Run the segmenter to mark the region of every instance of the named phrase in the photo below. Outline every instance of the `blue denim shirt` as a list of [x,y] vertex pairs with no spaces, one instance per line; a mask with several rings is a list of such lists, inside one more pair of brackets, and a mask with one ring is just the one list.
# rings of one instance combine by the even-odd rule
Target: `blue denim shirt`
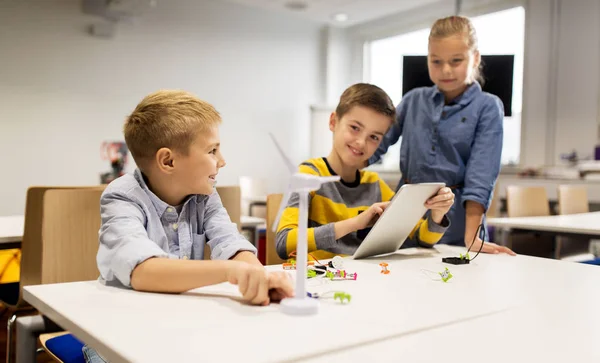
[[180,211],[159,199],[148,187],[139,169],[132,174],[124,175],[108,185],[101,198],[101,214],[102,222],[99,234],[100,247],[97,256],[97,263],[102,278],[108,282],[118,281],[123,285],[129,287],[131,274],[134,268],[140,263],[151,257],[161,257],[179,259],[203,259],[204,249],[207,240],[211,250],[211,259],[229,259],[239,251],[250,251],[256,254],[256,248],[239,233],[237,227],[230,219],[216,191],[209,196],[203,195],[192,195],[186,199]]
[[445,106],[444,95],[436,86],[418,88],[406,93],[397,109],[397,121],[385,136],[376,152],[369,162],[374,164],[402,135],[400,167],[402,178],[398,188],[405,183],[442,182],[449,186],[455,186],[455,203],[448,215],[452,224],[439,243],[464,245],[465,219],[465,202],[469,200],[479,203],[487,210],[500,168],[503,137],[503,105],[499,98],[483,91],[478,83],[474,82],[463,94],[449,104]]

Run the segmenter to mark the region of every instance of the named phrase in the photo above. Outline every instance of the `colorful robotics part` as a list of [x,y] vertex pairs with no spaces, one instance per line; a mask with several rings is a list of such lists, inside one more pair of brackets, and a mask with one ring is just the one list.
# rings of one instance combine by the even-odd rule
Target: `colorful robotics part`
[[325,275],[328,278],[332,280],[356,280],[357,278],[357,273],[348,273],[344,270],[339,270],[335,271],[327,271]]

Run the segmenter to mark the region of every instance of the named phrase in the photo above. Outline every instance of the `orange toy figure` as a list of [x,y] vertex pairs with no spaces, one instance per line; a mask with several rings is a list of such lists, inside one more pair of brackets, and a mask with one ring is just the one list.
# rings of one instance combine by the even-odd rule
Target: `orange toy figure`
[[382,268],[381,273],[384,274],[389,274],[390,272],[387,267],[388,267],[388,264],[384,262],[383,262],[379,264],[381,267]]

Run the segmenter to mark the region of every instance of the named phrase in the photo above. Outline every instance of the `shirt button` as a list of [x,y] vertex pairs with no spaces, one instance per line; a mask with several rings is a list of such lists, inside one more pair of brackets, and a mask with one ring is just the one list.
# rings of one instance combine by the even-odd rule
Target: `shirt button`
[[172,213],[174,211],[173,208],[167,208],[167,212]]
[[177,230],[178,226],[178,224],[176,223],[172,225],[172,228],[175,230]]
[[435,146],[432,146],[432,151],[435,151]]

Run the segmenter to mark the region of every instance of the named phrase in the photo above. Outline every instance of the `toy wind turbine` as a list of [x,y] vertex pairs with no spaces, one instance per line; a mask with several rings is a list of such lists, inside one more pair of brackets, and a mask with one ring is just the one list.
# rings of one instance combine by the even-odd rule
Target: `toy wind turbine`
[[322,184],[339,180],[340,176],[321,177],[307,174],[299,173],[297,169],[285,154],[273,135],[269,133],[275,145],[292,175],[287,189],[284,194],[278,213],[273,225],[273,231],[276,232],[282,214],[287,204],[292,193],[297,193],[299,196],[299,215],[297,237],[296,266],[296,283],[295,296],[281,301],[281,308],[284,313],[292,315],[306,315],[318,313],[318,302],[314,299],[309,298],[306,291],[307,269],[307,243],[308,203],[308,195],[311,191],[320,189]]

